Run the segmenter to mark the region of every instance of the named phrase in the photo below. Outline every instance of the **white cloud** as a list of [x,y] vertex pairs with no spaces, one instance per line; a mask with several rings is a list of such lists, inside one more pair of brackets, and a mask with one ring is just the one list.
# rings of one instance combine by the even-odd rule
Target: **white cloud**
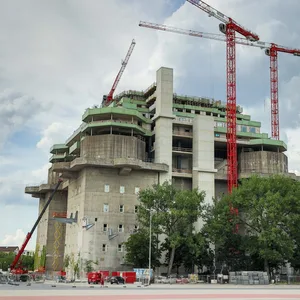
[[43,105],[34,98],[16,91],[12,89],[5,89],[0,92],[0,149],[5,142],[8,137],[16,131],[22,128],[30,118],[33,114],[37,113],[43,109]]
[[37,148],[41,149],[47,153],[49,153],[49,151],[52,145],[55,144],[61,143],[62,144],[64,143],[69,132],[70,133],[73,129],[74,131],[74,127],[58,122],[52,122],[46,129],[42,131],[42,136],[40,140],[39,140],[37,144]]
[[22,229],[17,229],[15,233],[11,234],[6,234],[4,238],[0,243],[1,245],[6,246],[20,246],[24,240],[26,236]]

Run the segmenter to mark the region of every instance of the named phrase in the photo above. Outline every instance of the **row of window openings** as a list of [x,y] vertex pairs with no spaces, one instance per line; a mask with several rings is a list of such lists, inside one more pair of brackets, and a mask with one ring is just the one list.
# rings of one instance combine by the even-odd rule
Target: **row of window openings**
[[[108,193],[109,191],[110,193],[110,186],[107,184],[105,184],[104,188],[104,192]],[[120,186],[120,193],[123,194],[125,193],[125,188],[124,186]],[[139,193],[140,189],[139,187],[135,187],[134,193],[137,195]]]
[[[109,212],[109,204],[104,204],[103,207],[103,212]],[[119,205],[119,211],[120,213],[124,213],[125,211],[124,205]],[[134,207],[134,213],[137,213],[138,211],[138,207],[136,204]]]
[[[246,126],[244,125],[238,125],[237,123],[237,131],[246,132],[255,133],[259,133],[259,128],[255,127]],[[215,122],[215,127],[226,127],[227,124],[224,122]]]
[[[119,224],[118,227],[118,232],[124,232],[124,226],[123,224]],[[103,232],[108,232],[109,226],[108,228],[108,224],[103,224]],[[138,230],[138,225],[135,225],[134,228],[135,231]]]
[[[102,244],[102,250],[103,252],[107,252],[108,247],[107,244]],[[123,244],[118,244],[118,252],[123,252]]]

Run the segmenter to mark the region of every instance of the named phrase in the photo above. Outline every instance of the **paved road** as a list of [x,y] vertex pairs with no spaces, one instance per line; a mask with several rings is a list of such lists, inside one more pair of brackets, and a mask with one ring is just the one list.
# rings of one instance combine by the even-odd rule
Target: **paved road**
[[64,284],[58,284],[54,287],[50,284],[32,284],[30,287],[23,283],[18,286],[4,285],[0,285],[0,300],[92,300],[153,300],[174,299],[178,300],[197,299],[205,300],[212,299],[232,299],[249,300],[253,299],[276,300],[300,299],[300,286],[245,286],[223,285],[153,285],[149,287],[144,287],[128,286],[125,288],[122,286],[109,286],[105,289],[98,286],[91,288],[86,284],[76,284],[76,287]]

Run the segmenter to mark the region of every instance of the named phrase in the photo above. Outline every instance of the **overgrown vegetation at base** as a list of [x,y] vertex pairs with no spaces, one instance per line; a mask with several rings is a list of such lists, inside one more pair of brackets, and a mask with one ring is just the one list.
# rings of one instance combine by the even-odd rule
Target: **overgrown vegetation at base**
[[[300,182],[285,176],[276,175],[271,177],[262,177],[254,176],[241,182],[238,188],[234,189],[231,195],[225,195],[221,199],[215,200],[213,205],[208,205],[204,203],[205,194],[196,190],[188,191],[177,190],[170,184],[156,185],[151,188],[141,191],[139,195],[140,205],[138,213],[139,229],[136,233],[131,235],[125,245],[127,250],[126,257],[127,262],[132,264],[136,267],[148,267],[150,209],[152,213],[152,267],[160,266],[160,262],[163,252],[167,254],[165,263],[168,267],[168,275],[173,268],[185,267],[186,272],[193,272],[195,265],[199,268],[203,266],[212,267],[214,259],[221,265],[226,264],[232,270],[265,270],[269,273],[289,262],[296,270],[300,270],[300,232],[298,228],[300,223]],[[203,225],[200,231],[195,231],[195,225],[198,218],[202,218]]]

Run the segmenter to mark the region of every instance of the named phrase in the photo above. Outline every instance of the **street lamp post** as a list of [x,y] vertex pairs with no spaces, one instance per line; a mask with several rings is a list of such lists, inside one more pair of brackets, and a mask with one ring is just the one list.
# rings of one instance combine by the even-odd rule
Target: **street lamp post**
[[151,250],[152,246],[151,248],[152,240],[152,215],[151,210],[149,210],[150,216],[149,234],[149,274],[148,285],[150,285],[151,277]]

